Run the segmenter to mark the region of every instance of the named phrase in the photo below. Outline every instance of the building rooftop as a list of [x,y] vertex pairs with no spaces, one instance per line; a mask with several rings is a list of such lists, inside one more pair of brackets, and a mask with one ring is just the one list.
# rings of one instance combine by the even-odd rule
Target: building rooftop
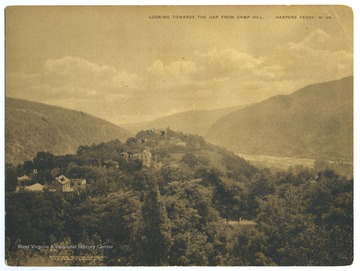
[[20,177],[17,177],[17,180],[21,182],[30,180],[30,177],[26,176],[28,175],[24,175]]
[[63,175],[59,175],[61,176],[56,177],[56,181],[60,183],[60,184],[64,184],[70,182],[70,180],[66,177]]

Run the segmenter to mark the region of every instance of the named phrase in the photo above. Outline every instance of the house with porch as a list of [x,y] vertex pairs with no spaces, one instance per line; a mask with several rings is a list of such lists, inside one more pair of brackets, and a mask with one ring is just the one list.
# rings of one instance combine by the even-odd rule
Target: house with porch
[[73,192],[74,190],[75,189],[71,188],[71,183],[70,179],[63,175],[61,175],[55,178],[55,182],[53,183],[53,187],[59,192]]

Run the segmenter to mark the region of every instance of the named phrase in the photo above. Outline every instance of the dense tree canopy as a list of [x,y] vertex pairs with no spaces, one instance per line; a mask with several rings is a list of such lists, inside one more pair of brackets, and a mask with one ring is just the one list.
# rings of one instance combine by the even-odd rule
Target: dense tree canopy
[[[328,168],[317,170],[298,167],[294,170],[273,172],[267,169],[259,170],[237,155],[219,147],[208,144],[200,137],[167,130],[163,133],[143,131],[123,144],[117,140],[90,146],[80,146],[76,155],[55,156],[49,153],[39,153],[33,160],[18,166],[6,165],[6,257],[9,265],[106,265],[110,266],[163,265],[199,266],[210,265],[350,265],[353,259],[353,180],[339,175]],[[82,178],[87,180],[86,188],[74,193],[53,192],[50,188],[54,178],[62,174],[73,179]],[[27,184],[39,182],[47,187],[44,192],[16,191],[17,177],[27,174],[31,177]],[[151,153],[152,166],[144,165],[139,155],[146,149]],[[35,250],[31,245],[54,246]],[[77,246],[72,249],[55,249],[60,246]],[[60,255],[69,257],[66,261],[53,257]],[[78,249],[93,246],[93,249]]]

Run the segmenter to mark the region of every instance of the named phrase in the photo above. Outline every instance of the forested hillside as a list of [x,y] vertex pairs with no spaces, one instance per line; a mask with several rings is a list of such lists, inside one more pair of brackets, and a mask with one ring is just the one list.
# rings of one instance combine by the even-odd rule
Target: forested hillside
[[[144,130],[123,143],[117,140],[95,145],[79,147],[76,154],[55,156],[50,153],[40,152],[32,160],[16,167],[8,164],[6,170],[6,256],[8,265],[54,265],[163,266],[173,265],[182,266],[195,265],[199,266],[220,265],[230,266],[281,265],[347,265],[353,263],[353,180],[337,175],[327,167],[313,169],[298,167],[292,170],[273,173],[266,169],[259,170],[233,153],[208,143],[201,137],[167,130]],[[71,179],[86,179],[86,188],[73,192],[55,192],[51,189],[55,176],[64,175]],[[21,188],[38,182],[46,187],[44,191],[30,192]],[[16,177],[26,174],[30,179],[19,184]]]
[[234,107],[224,108],[213,110],[196,110],[183,112],[171,115],[156,119],[153,121],[141,123],[125,124],[121,126],[134,133],[144,129],[162,129],[169,128],[175,131],[179,131],[193,134],[203,136],[207,134],[209,129],[217,120],[226,115],[241,108],[243,108],[246,106],[236,106]]
[[352,161],[353,153],[353,77],[348,77],[344,79],[311,85],[297,91],[290,95],[275,96],[260,103],[252,105],[229,114],[221,118],[213,124],[207,136],[210,141],[218,145],[224,146],[239,153],[279,156],[291,156],[311,158],[325,157],[329,160],[339,160]]
[[89,115],[82,112],[66,109],[59,107],[17,99],[6,97],[6,110],[5,114],[6,132],[5,136],[6,144],[6,162],[16,164],[34,157],[38,151],[48,151],[57,154],[75,153],[77,149],[80,145],[86,145],[116,139],[124,140],[131,135],[129,132],[109,122]]

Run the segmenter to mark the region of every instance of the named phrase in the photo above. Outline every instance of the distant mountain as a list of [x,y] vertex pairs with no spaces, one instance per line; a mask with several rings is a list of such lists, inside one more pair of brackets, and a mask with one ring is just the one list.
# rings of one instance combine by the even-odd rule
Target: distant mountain
[[312,158],[323,157],[330,159],[352,159],[353,155],[353,76],[339,80],[309,85],[289,95],[275,96],[264,101],[233,112],[221,118],[214,123],[207,134],[207,139],[216,144],[226,147],[239,153],[281,156],[292,156]]
[[17,99],[6,97],[6,130],[5,134],[6,146],[6,162],[16,164],[32,158],[40,151],[48,151],[57,154],[74,153],[80,145],[88,145],[114,139],[119,139],[123,141],[132,134],[129,132],[111,123],[106,121],[81,112],[24,100]]
[[125,123],[117,124],[120,126],[134,134],[138,133],[140,131],[149,129],[150,125],[149,126],[150,122],[139,122],[135,123]]
[[134,133],[144,129],[162,129],[169,128],[175,131],[180,131],[185,133],[189,133],[198,135],[203,136],[207,133],[212,124],[220,118],[232,112],[240,109],[246,106],[236,106],[234,107],[224,108],[213,110],[196,110],[177,113],[169,116],[162,117],[153,121],[139,123],[121,124],[121,126],[130,131]]

